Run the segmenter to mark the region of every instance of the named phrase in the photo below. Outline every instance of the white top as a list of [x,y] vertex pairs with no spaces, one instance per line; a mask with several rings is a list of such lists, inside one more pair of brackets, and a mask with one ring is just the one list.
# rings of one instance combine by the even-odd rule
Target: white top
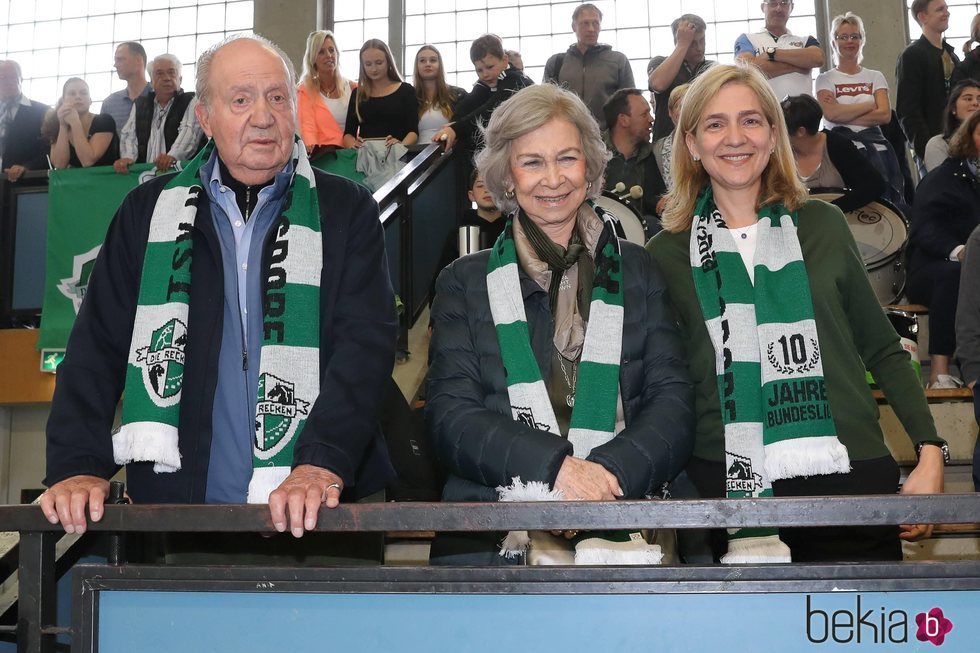
[[[788,33],[781,36],[776,39],[766,30],[756,33],[745,33],[738,38],[735,45],[735,53],[736,57],[743,52],[763,53],[766,47],[774,47],[778,49],[797,49],[819,44],[812,36],[799,36]],[[768,79],[779,101],[788,96],[803,95],[813,95],[813,82],[810,74],[796,73],[789,73]]]
[[339,126],[341,133],[344,131],[350,98],[352,93],[350,84],[345,82],[342,86],[343,90],[341,97],[337,98],[331,98],[321,92],[320,96],[324,103]]
[[949,156],[949,142],[944,138],[942,134],[938,134],[929,139],[926,145],[924,153],[924,164],[927,172],[931,171],[943,163]]
[[434,109],[429,109],[419,117],[419,143],[428,144],[439,130],[441,128],[450,122],[441,111]]
[[[848,74],[835,69],[831,69],[818,75],[815,82],[815,88],[817,92],[824,90],[831,92],[839,103],[843,105],[874,101],[874,93],[881,89],[888,90],[888,84],[883,74],[879,71],[862,68],[857,74]],[[852,124],[842,124],[853,131],[858,132],[868,127]],[[840,125],[824,118],[823,123],[826,128],[831,129]]]
[[730,228],[729,230],[733,238],[749,277],[751,283],[754,285],[754,256],[757,245],[757,233],[758,222],[746,227],[738,228]]

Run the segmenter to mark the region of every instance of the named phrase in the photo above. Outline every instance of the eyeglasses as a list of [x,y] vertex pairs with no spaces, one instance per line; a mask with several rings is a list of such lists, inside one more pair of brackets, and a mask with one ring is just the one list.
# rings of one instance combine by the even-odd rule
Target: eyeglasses
[[861,41],[863,38],[861,34],[857,33],[850,34],[843,34],[835,35],[835,39],[842,42],[851,41]]
[[764,3],[773,8],[780,7],[784,8],[792,6],[793,2],[790,0],[768,0]]

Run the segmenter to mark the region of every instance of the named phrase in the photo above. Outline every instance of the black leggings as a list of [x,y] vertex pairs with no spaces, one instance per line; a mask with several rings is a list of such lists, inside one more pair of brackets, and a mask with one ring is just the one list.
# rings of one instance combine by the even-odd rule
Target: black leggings
[[[898,526],[864,526],[850,527],[829,526],[825,527],[779,528],[780,538],[791,548],[793,562],[902,561],[902,551]],[[852,470],[849,474],[822,475],[781,480],[773,483],[774,496],[839,496],[873,494],[894,494],[898,491],[899,469],[897,464],[889,455],[881,458],[851,462]],[[725,497],[725,471],[723,463],[691,458],[686,470],[702,498]],[[710,536],[711,548],[716,561],[727,551],[727,532],[723,529],[712,529]]]

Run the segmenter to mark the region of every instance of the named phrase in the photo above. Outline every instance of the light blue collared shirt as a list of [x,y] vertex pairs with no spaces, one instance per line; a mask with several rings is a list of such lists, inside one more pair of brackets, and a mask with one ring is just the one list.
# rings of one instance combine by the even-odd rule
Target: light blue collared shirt
[[233,191],[223,184],[216,150],[199,173],[210,202],[212,218],[220,244],[224,283],[224,302],[218,376],[212,412],[212,436],[206,495],[206,503],[244,503],[252,473],[253,446],[262,333],[261,273],[263,246],[280,213],[293,173],[293,165],[291,161],[276,175],[273,184],[260,189],[255,207],[247,221],[242,216]]

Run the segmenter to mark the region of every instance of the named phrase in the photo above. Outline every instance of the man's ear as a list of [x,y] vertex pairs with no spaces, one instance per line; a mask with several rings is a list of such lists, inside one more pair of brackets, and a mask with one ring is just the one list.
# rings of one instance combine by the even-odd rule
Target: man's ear
[[208,138],[212,138],[212,132],[210,126],[210,118],[208,110],[202,103],[198,102],[195,106],[195,114],[200,125]]

